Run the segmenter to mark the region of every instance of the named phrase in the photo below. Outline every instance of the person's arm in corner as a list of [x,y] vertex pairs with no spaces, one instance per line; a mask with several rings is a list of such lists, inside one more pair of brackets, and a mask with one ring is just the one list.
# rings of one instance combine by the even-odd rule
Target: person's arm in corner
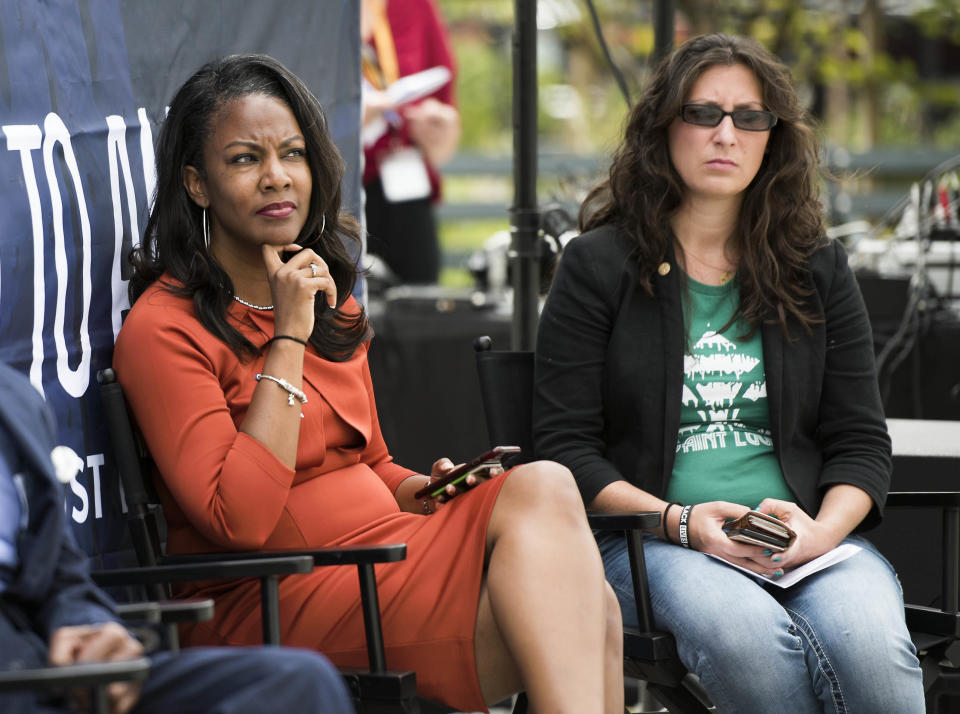
[[606,487],[615,482],[625,482],[618,470],[605,456],[603,387],[608,345],[616,317],[617,308],[613,285],[620,276],[608,274],[611,261],[598,256],[598,242],[613,237],[587,234],[574,239],[566,246],[540,318],[536,347],[533,404],[533,433],[536,457],[555,461],[572,470],[585,502],[589,504]]
[[864,527],[873,527],[880,522],[892,473],[891,441],[889,437],[877,378],[873,338],[865,305],[841,242],[835,240],[816,256],[821,266],[814,275],[826,275],[820,287],[825,315],[826,341],[825,361],[819,408],[818,442],[823,458],[819,487],[825,495],[836,484],[847,484],[858,487],[870,498],[872,505],[862,519]]
[[[103,624],[60,627],[53,632],[48,643],[48,658],[51,665],[60,666],[72,664],[119,661],[133,659],[143,655],[143,646],[122,626],[114,622],[108,622]],[[137,682],[118,681],[108,685],[106,690],[110,705],[111,714],[126,714],[134,707],[140,697],[141,685]]]
[[[62,489],[56,478],[53,463],[40,464],[21,458],[22,478],[33,480],[28,491],[42,494],[25,527],[31,532],[62,533],[62,542],[48,544],[56,550],[57,560],[46,591],[37,594],[35,602],[27,609],[38,632],[45,634],[48,642],[48,660],[52,665],[120,660],[138,657],[143,653],[143,647],[117,620],[111,600],[90,580],[87,556],[76,546],[62,507]],[[30,385],[17,374],[9,375],[5,371],[7,397],[11,390],[18,389],[17,399],[31,436],[40,444],[39,453],[48,454],[54,450],[56,429],[52,412]],[[117,682],[107,688],[113,714],[125,714],[134,706],[139,696],[139,683]],[[13,478],[5,453],[0,449],[0,478]],[[4,443],[15,444],[13,433]],[[11,382],[23,382],[24,388]]]

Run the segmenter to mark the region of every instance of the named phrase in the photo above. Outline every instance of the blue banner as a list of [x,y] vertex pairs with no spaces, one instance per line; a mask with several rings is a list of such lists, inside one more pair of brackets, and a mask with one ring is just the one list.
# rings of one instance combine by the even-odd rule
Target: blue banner
[[259,51],[276,57],[305,80],[325,108],[334,138],[349,167],[344,182],[344,209],[359,216],[360,198],[359,158],[360,94],[359,4],[353,0],[287,0],[283,3],[231,0],[0,0],[0,359],[28,375],[57,413],[60,441],[80,455],[84,467],[68,488],[65,508],[81,545],[90,555],[109,557],[126,548],[125,508],[103,422],[96,385],[96,372],[109,365],[123,310],[128,309],[126,256],[144,228],[155,181],[153,145],[168,102],[182,82],[204,63],[224,54]]

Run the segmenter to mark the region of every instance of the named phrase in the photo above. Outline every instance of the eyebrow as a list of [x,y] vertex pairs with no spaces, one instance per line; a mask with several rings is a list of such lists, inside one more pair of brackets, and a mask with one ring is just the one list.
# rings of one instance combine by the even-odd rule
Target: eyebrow
[[[224,146],[224,149],[228,149],[236,147],[244,147],[259,148],[262,146],[258,142],[250,140],[235,140]],[[280,146],[285,146],[297,142],[305,142],[304,136],[297,134],[286,138],[280,142]]]

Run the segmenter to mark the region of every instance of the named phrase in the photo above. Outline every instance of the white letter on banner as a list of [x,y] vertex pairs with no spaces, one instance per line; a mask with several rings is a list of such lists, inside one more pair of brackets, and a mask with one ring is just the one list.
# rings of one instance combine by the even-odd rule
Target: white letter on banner
[[89,498],[86,490],[82,484],[78,480],[84,469],[84,462],[74,451],[70,450],[62,457],[66,461],[72,461],[72,465],[68,467],[64,464],[65,469],[68,473],[72,473],[69,483],[70,489],[73,493],[81,502],[81,506],[79,509],[75,506],[71,508],[71,516],[74,521],[79,524],[85,523],[89,514]]
[[94,518],[99,520],[102,516],[101,489],[100,468],[105,462],[104,455],[101,453],[87,455],[86,465],[92,469],[92,479],[94,498]]
[[89,512],[89,498],[85,488],[78,480],[76,475],[69,483],[70,489],[77,497],[81,503],[80,509],[75,506],[71,507],[71,516],[74,521],[79,524],[83,524],[87,519]]
[[[52,204],[55,247],[55,263],[57,275],[57,299],[55,315],[54,335],[57,352],[57,369],[60,382],[67,393],[76,398],[82,397],[89,384],[90,345],[88,323],[91,291],[90,242],[90,227],[80,174],[67,127],[56,113],[49,113],[44,120],[43,158]],[[70,174],[73,185],[80,219],[82,264],[81,274],[82,304],[80,332],[81,358],[76,370],[70,370],[64,330],[67,282],[69,278],[64,234],[63,207],[53,160],[53,151],[57,143],[61,143],[65,163]]]
[[[152,131],[146,109],[141,107],[137,110],[141,129],[140,138],[140,144],[147,203],[147,215],[153,208],[156,180],[156,170]],[[133,236],[135,244],[139,244],[139,235]]]
[[[123,280],[121,274],[121,262],[123,254],[123,221],[118,170],[122,170],[130,222],[130,230],[133,243],[137,244],[139,235],[136,200],[125,139],[126,126],[122,117],[117,115],[106,116],[108,128],[107,146],[110,183],[115,229],[115,248],[112,269],[112,321],[114,339],[115,341],[121,326],[121,312],[129,307],[129,300],[127,292],[127,281]],[[119,154],[119,168],[117,159]]]
[[38,125],[4,125],[2,129],[7,138],[7,149],[20,152],[21,164],[31,217],[33,244],[34,274],[34,305],[32,343],[32,359],[30,371],[30,382],[43,395],[42,378],[43,346],[42,339],[45,307],[44,276],[44,252],[41,204],[31,151],[42,148],[42,133]]

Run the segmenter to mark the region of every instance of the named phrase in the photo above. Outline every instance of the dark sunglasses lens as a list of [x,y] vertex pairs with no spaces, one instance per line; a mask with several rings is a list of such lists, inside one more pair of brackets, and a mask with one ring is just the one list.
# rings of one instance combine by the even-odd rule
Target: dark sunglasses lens
[[773,127],[773,115],[768,112],[751,110],[737,110],[732,113],[734,125],[744,130],[757,131],[764,131]]
[[713,127],[718,125],[723,117],[723,111],[716,107],[704,105],[688,105],[683,108],[682,119],[687,122],[695,125]]

